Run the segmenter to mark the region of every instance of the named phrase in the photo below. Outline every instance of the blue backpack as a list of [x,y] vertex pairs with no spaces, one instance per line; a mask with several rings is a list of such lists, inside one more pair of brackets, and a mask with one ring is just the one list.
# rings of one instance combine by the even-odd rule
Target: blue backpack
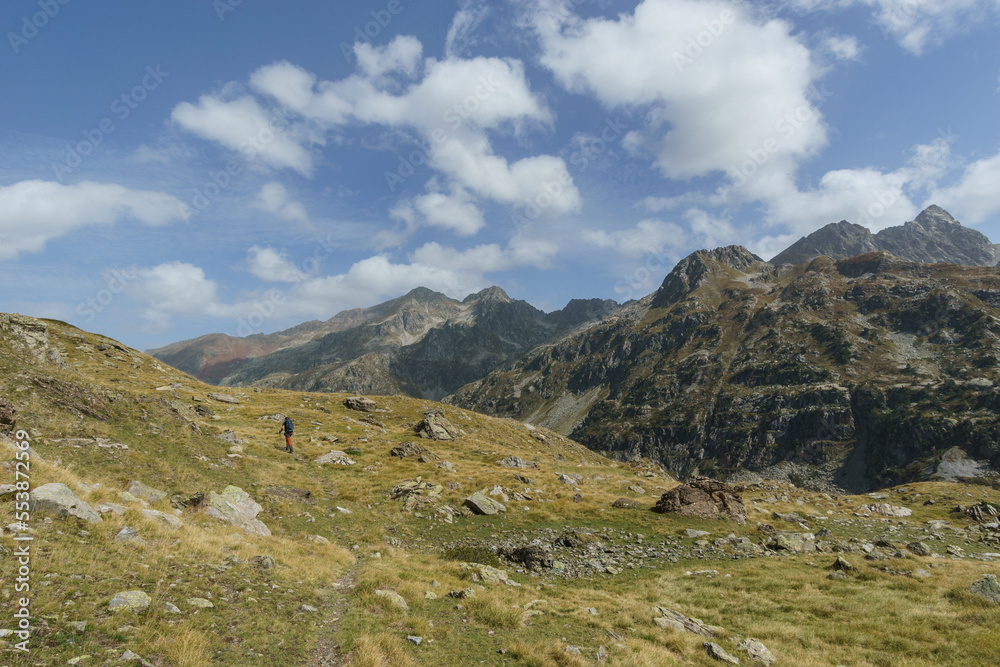
[[285,433],[289,434],[293,434],[294,428],[293,423],[291,419],[286,417],[283,426]]

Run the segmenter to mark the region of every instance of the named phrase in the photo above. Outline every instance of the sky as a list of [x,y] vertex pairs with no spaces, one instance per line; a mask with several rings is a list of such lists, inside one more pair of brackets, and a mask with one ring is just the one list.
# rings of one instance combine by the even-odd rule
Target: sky
[[1000,242],[1000,0],[644,0],[639,3],[586,0],[287,2],[6,0],[0,14],[0,311],[56,318],[144,350],[212,332],[240,335],[270,332],[381,302],[423,285],[459,299],[494,284],[548,312],[575,298],[634,299],[654,291],[676,261],[698,249],[739,243],[767,259],[802,236],[842,218],[877,230],[911,220],[931,202]]

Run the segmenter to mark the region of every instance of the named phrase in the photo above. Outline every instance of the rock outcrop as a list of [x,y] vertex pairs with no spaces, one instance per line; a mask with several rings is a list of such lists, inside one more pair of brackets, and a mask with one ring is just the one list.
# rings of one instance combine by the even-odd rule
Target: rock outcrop
[[702,477],[691,478],[688,483],[678,486],[663,494],[652,510],[658,513],[675,513],[680,515],[701,518],[713,518],[721,515],[743,524],[747,518],[747,510],[740,497],[731,486],[713,479]]
[[30,492],[30,505],[33,513],[42,514],[59,517],[67,517],[72,516],[87,522],[98,523],[103,521],[98,513],[87,503],[75,495],[69,487],[61,483],[49,483],[38,487]]
[[249,494],[239,487],[229,486],[224,489],[222,493],[210,492],[202,503],[205,513],[215,518],[226,522],[243,529],[245,533],[263,536],[270,536],[271,532],[265,524],[255,518],[263,508],[251,498]]

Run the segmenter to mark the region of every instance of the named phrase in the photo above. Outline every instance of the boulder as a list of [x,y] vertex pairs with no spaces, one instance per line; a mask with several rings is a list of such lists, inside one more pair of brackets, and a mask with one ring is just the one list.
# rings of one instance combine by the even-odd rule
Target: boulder
[[644,509],[644,505],[630,498],[620,497],[610,505],[614,508],[631,509]]
[[133,528],[126,526],[121,529],[114,539],[114,541],[119,542],[145,544],[145,541],[139,536],[137,531]]
[[455,439],[458,435],[458,429],[452,425],[438,410],[425,413],[424,418],[415,428],[416,433],[422,438],[443,441],[449,441]]
[[30,505],[32,512],[60,517],[72,516],[88,522],[95,523],[102,522],[100,515],[87,503],[76,496],[69,487],[61,483],[48,483],[34,489],[30,494]]
[[526,461],[516,456],[509,456],[496,462],[498,466],[506,468],[529,469],[537,469],[538,467],[537,463]]
[[709,656],[717,660],[731,664],[740,665],[739,660],[725,651],[721,646],[712,642],[704,642],[703,646],[706,650]]
[[392,457],[405,458],[411,456],[419,456],[425,452],[424,448],[411,441],[406,441],[392,448],[389,453]]
[[706,637],[712,637],[721,636],[725,631],[724,629],[706,624],[697,619],[687,617],[679,612],[663,607],[653,607],[653,622],[660,627],[689,632]]
[[161,524],[173,529],[177,529],[183,527],[183,522],[178,517],[154,510],[144,509],[139,512],[147,518],[158,522]]
[[504,583],[508,581],[507,571],[487,565],[478,563],[471,563],[463,562],[459,565],[463,570],[477,572],[483,582],[493,584]]
[[261,506],[257,503],[241,488],[233,486],[227,486],[222,493],[210,492],[207,498],[204,502],[206,514],[241,528],[247,533],[270,537],[271,533],[266,525],[256,519],[257,514],[262,510]]
[[314,462],[318,464],[329,464],[345,466],[355,465],[357,462],[350,458],[345,452],[337,450],[331,450],[331,451],[317,458]]
[[343,401],[343,405],[349,409],[364,412],[374,412],[378,405],[371,399],[363,397],[349,397]]
[[505,548],[500,551],[500,555],[509,560],[520,564],[530,570],[536,571],[553,567],[553,557],[541,546],[534,544],[529,544]]
[[995,604],[1000,604],[1000,582],[995,574],[983,574],[981,579],[969,586],[967,590],[972,593],[986,600]]
[[736,649],[747,654],[751,661],[764,665],[768,667],[774,663],[776,658],[772,652],[761,642],[752,638],[746,638],[737,645]]
[[138,481],[132,481],[127,488],[127,492],[133,496],[144,500],[151,504],[167,498],[167,493],[148,486]]
[[816,550],[815,541],[815,536],[811,533],[801,533],[786,531],[780,531],[769,539],[767,546],[771,549],[777,551],[785,551],[793,553],[797,553],[812,552]]
[[742,524],[747,520],[747,511],[739,494],[730,485],[705,477],[694,477],[687,483],[674,488],[663,494],[652,510],[659,513],[676,513],[682,516],[690,516],[700,518],[713,518],[721,514]]
[[861,507],[864,510],[878,515],[901,518],[913,515],[912,511],[908,508],[898,506],[894,506],[886,503],[875,503]]
[[216,401],[225,403],[230,404],[238,404],[240,403],[239,399],[227,394],[214,392],[207,393],[208,398]]
[[113,612],[130,612],[134,613],[147,609],[151,603],[151,598],[145,592],[138,590],[134,590],[117,593],[109,603],[108,609]]
[[403,610],[409,611],[408,604],[402,596],[396,592],[391,590],[376,590],[374,595],[386,599],[391,605]]
[[475,514],[484,515],[492,515],[506,511],[506,507],[501,503],[491,499],[481,492],[476,492],[464,500],[463,505],[472,510]]
[[920,541],[915,541],[907,544],[906,547],[912,554],[919,556],[930,556],[932,552],[931,548],[927,543]]

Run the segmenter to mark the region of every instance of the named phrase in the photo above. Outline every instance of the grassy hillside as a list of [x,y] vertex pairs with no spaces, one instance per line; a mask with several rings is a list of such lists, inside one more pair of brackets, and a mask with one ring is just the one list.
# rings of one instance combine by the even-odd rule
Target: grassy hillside
[[[1000,552],[995,533],[950,510],[984,500],[1000,503],[1000,492],[989,486],[924,483],[885,491],[886,499],[816,494],[775,482],[745,487],[748,523],[678,517],[647,511],[675,482],[653,465],[615,463],[554,433],[436,403],[396,396],[374,396],[376,412],[349,410],[344,395],[213,388],[110,340],[58,322],[0,318],[0,414],[16,412],[15,423],[0,447],[1,484],[14,484],[16,430],[31,435],[31,488],[61,481],[90,506],[121,505],[124,513],[104,512],[100,524],[31,513],[31,595],[34,630],[28,654],[15,651],[16,635],[0,638],[0,665],[115,664],[129,650],[151,665],[591,665],[714,665],[702,643],[712,641],[751,664],[736,646],[747,636],[763,641],[783,665],[990,665],[1000,653],[1000,609],[965,590],[984,573],[1000,573],[989,553]],[[251,535],[196,508],[174,509],[168,497],[149,505],[120,495],[134,480],[172,495],[219,492],[229,485],[240,487],[262,506],[259,516],[272,536]],[[0,568],[0,628],[14,629],[17,542],[4,530]],[[658,626],[659,606],[722,628],[714,639]],[[814,534],[822,550],[795,554],[762,547],[775,530]],[[417,438],[414,427],[436,409],[454,426],[454,441],[433,441]],[[145,611],[112,613],[107,606],[117,592],[141,590],[153,600]],[[505,513],[483,517],[462,509],[464,499],[482,489],[506,506]],[[295,454],[284,453],[278,422],[261,417],[289,413],[296,422]],[[914,515],[890,520],[860,509],[873,501],[907,506]],[[550,560],[536,571],[511,561],[533,545]],[[426,484],[423,497],[392,497],[398,484],[419,478]],[[858,569],[836,580],[827,568],[840,554]],[[355,465],[316,464],[330,450],[344,450]],[[0,505],[0,524],[14,522],[14,501],[6,495]],[[141,513],[154,509],[184,522],[178,529]],[[401,458],[389,452],[406,441],[427,451]],[[512,583],[490,583],[492,571],[462,562],[500,567]],[[496,463],[511,455],[537,467],[506,469]],[[114,540],[126,525],[134,528],[144,543]],[[936,556],[918,556],[903,546],[918,539]],[[776,517],[774,513],[797,512],[805,525]],[[208,397],[221,390],[240,402],[232,404]],[[623,496],[640,509],[612,507]],[[409,609],[402,609],[386,591],[400,595]]]

